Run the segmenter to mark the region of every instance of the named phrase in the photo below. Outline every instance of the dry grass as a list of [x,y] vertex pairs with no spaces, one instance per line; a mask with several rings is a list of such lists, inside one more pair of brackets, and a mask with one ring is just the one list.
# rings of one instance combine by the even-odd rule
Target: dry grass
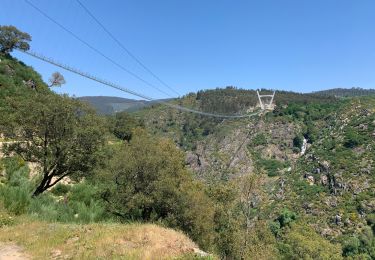
[[197,246],[192,241],[182,234],[173,230],[164,228],[150,224],[94,224],[86,225],[64,224],[30,221],[26,218],[17,220],[17,225],[4,227],[0,228],[0,242],[16,244],[24,248],[26,253],[37,259],[169,259],[177,257],[184,257],[192,253]]

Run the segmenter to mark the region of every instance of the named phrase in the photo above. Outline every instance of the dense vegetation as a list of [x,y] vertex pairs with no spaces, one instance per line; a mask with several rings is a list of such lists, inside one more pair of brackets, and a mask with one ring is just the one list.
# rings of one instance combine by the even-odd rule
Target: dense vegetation
[[[7,215],[0,215],[0,227],[15,225],[9,215],[25,215],[43,221],[70,223],[115,222],[151,222],[183,231],[204,249],[224,259],[375,259],[375,174],[374,169],[375,99],[371,97],[340,99],[313,94],[307,95],[281,91],[277,92],[276,107],[273,111],[245,119],[231,120],[213,119],[173,110],[157,104],[133,114],[121,113],[106,117],[98,115],[86,105],[65,95],[58,95],[51,91],[34,70],[3,52],[0,59],[0,128],[3,156],[0,162],[0,206],[6,209]],[[256,100],[255,92],[228,87],[224,89],[201,91],[171,102],[209,112],[235,114],[255,110]],[[308,151],[302,155],[300,149],[307,139]]]
[[343,97],[347,97],[364,96],[375,95],[375,89],[370,89],[356,88],[354,87],[350,89],[338,88],[326,90],[314,92],[314,94],[316,94],[324,96]]

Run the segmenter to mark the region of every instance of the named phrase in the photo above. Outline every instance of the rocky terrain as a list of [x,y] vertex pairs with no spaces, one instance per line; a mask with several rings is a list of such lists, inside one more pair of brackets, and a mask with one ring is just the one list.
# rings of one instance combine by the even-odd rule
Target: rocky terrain
[[190,120],[180,120],[173,124],[168,123],[175,119],[174,113],[156,109],[147,111],[143,116],[146,121],[146,125],[161,135],[172,137],[186,152],[186,162],[198,177],[210,182],[214,180],[225,181],[247,175],[258,175],[262,179],[260,188],[262,191],[254,208],[262,208],[254,219],[261,218],[277,218],[277,213],[284,208],[292,209],[322,236],[332,241],[343,241],[349,238],[358,241],[364,236],[368,236],[374,226],[375,202],[375,97],[360,97],[348,99],[339,99],[330,105],[307,104],[279,106],[274,111],[264,115],[238,120],[223,120],[212,123],[209,133],[204,135],[197,134],[192,144],[186,146],[180,137]]

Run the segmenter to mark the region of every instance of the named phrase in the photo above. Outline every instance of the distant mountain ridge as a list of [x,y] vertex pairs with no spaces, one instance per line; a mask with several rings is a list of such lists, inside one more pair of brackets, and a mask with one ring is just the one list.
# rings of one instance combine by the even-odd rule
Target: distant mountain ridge
[[311,93],[325,96],[346,97],[362,96],[371,95],[375,95],[375,89],[368,89],[358,88],[352,87],[354,88],[336,88],[325,90],[313,92]]
[[113,114],[119,112],[125,111],[129,112],[133,112],[138,110],[152,105],[158,102],[158,100],[152,101],[141,100],[137,100],[125,98],[109,96],[85,96],[77,98],[80,100],[86,102],[93,106],[97,111],[98,113],[103,114]]
[[[91,105],[96,109],[98,113],[103,114],[112,114],[123,111],[130,112],[134,112],[150,106],[156,103],[161,100],[150,101],[142,100],[137,100],[125,98],[110,96],[85,96],[81,97],[78,97],[79,100],[87,102]],[[325,90],[302,94],[298,93],[291,92],[287,92],[296,94],[295,98],[299,99],[303,96],[310,97],[314,96],[335,97],[350,97],[371,95],[375,95],[375,89],[351,88],[334,88],[332,89]],[[225,92],[225,89],[218,89],[214,90],[208,90],[203,92],[212,93]],[[225,88],[230,89],[237,91],[243,91],[240,93],[245,94],[250,91],[241,89],[231,88]],[[278,94],[283,93],[287,93],[284,91],[279,91]],[[203,91],[198,91],[198,97],[202,92]],[[256,103],[256,96],[252,97]],[[171,99],[163,99],[163,101],[173,100]],[[224,104],[220,101],[220,107]],[[207,110],[209,108],[203,108]]]

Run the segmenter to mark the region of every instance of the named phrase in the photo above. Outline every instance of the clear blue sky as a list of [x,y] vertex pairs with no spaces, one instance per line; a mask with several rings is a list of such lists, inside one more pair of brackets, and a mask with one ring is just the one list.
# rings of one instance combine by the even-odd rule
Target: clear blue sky
[[[281,89],[306,92],[337,87],[352,87],[375,88],[375,0],[250,0],[244,1],[226,0],[123,0],[81,0],[114,35],[162,79],[182,94],[199,90],[233,85],[242,88],[264,88]],[[35,11],[22,0],[0,0],[0,24],[5,25],[11,24],[32,35],[32,49],[57,60],[156,98],[162,98],[167,96],[151,88],[122,71],[83,45]],[[59,22],[115,60],[147,80],[159,84],[120,49],[91,19],[74,0],[29,0]],[[57,70],[64,74],[68,83],[57,91],[79,96],[88,95],[110,95],[127,97],[131,96],[90,81],[18,53],[13,54],[35,68],[47,79],[51,73]]]

